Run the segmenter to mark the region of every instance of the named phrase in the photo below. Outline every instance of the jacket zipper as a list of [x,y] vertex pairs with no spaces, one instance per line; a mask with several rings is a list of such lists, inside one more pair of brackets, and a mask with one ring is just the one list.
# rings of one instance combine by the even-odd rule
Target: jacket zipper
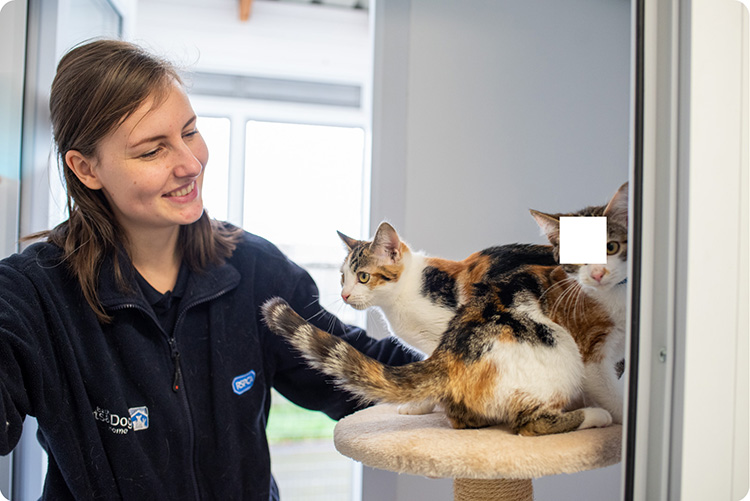
[[172,383],[172,390],[176,393],[180,388],[182,377],[181,369],[180,364],[180,354],[177,348],[176,344],[176,340],[173,334],[168,338],[168,342],[171,350],[171,356],[173,361],[174,369]]
[[[180,364],[180,356],[174,334],[184,318],[188,310],[198,305],[214,300],[232,289],[231,287],[222,290],[210,296],[199,299],[182,307],[174,324],[173,330],[168,339],[174,364],[174,372],[172,388],[176,394],[180,388],[182,380],[182,374]],[[184,406],[187,419],[189,435],[189,446],[191,453],[192,468],[190,474],[195,495],[196,500],[201,499],[200,490],[197,476],[195,438],[195,430],[189,403],[187,392],[183,390],[181,399]]]
[[221,296],[233,288],[226,288],[208,297],[198,299],[198,300],[182,308],[174,324],[173,331],[168,337],[168,341],[174,366],[172,389],[175,393],[179,390],[182,379],[182,374],[180,364],[180,355],[174,335],[174,333],[188,310],[200,304],[211,301]]
[[[147,314],[167,338],[168,343],[170,350],[170,355],[173,365],[172,390],[176,393],[180,388],[182,377],[180,362],[180,354],[177,348],[176,340],[173,333],[171,334],[166,333],[157,319],[153,318],[150,312],[139,304],[133,303],[127,303],[108,307],[112,311],[128,309],[137,309]],[[200,303],[200,301],[189,306],[190,307]]]
[[212,295],[195,301],[182,308],[175,322],[172,334],[167,334],[156,319],[152,316],[148,310],[137,304],[133,303],[124,304],[109,308],[112,310],[131,308],[138,309],[145,312],[157,325],[161,331],[165,333],[169,345],[171,358],[173,362],[174,368],[172,383],[172,388],[173,392],[181,394],[181,399],[187,419],[189,440],[189,448],[191,452],[193,467],[190,475],[196,500],[201,499],[200,490],[198,483],[196,472],[195,453],[195,430],[189,403],[186,392],[185,391],[179,392],[182,382],[182,375],[180,363],[180,355],[174,333],[188,310],[200,304],[211,301],[221,296],[234,287],[228,287]]

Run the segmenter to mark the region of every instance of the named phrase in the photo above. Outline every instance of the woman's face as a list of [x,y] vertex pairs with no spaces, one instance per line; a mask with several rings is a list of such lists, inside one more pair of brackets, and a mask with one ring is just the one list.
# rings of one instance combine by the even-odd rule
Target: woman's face
[[[202,189],[203,174],[208,158],[207,147],[196,126],[196,116],[184,91],[178,81],[170,85],[166,98],[155,106],[153,98],[148,99],[99,144],[95,158],[80,157],[83,176],[75,166],[75,158],[65,158],[83,183],[91,189],[101,189],[108,200],[118,221],[129,235],[136,235],[139,231],[166,228],[176,229],[180,225],[189,224],[199,219],[203,212]],[[68,152],[74,156],[78,152]]]

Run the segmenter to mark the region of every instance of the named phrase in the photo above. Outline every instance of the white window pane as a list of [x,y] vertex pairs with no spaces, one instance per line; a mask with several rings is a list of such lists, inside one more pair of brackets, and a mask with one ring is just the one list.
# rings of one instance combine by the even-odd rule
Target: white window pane
[[249,121],[247,125],[244,224],[247,229],[264,236],[280,246],[292,245],[305,247],[301,256],[292,258],[305,260],[326,259],[330,256],[318,252],[321,247],[341,249],[336,230],[358,232],[361,226],[364,131],[360,128],[278,123]]
[[227,220],[228,208],[229,156],[230,140],[230,122],[229,118],[199,117],[198,122],[198,129],[207,145],[209,153],[209,159],[203,181],[203,199],[204,207],[212,218],[223,220]]
[[244,226],[247,230],[267,238],[278,246],[293,260],[308,270],[316,281],[321,293],[321,303],[348,323],[361,323],[361,318],[340,300],[340,266],[345,256],[344,246],[336,233],[337,229],[352,236],[360,235],[362,222],[364,131],[360,128],[249,121],[246,130],[245,192],[244,201]]

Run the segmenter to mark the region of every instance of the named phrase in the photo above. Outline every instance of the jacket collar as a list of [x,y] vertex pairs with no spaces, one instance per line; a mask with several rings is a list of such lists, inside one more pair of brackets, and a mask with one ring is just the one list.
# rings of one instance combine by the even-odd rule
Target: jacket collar
[[[128,285],[128,290],[124,291],[116,285],[115,274],[114,258],[111,254],[105,258],[100,271],[98,289],[99,299],[105,309],[113,309],[131,306],[148,310],[152,309],[140,289],[135,278],[136,271],[125,251],[121,248],[118,252],[118,258],[125,280]],[[204,271],[191,273],[182,300],[182,308],[218,297],[238,286],[240,279],[240,273],[233,265],[226,263],[218,266],[212,264]]]

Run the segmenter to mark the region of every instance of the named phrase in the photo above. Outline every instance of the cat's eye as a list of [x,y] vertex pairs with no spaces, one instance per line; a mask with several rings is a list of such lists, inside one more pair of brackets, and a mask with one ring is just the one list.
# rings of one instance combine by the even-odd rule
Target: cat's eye
[[370,274],[365,272],[359,272],[357,275],[359,282],[364,284],[368,282],[370,279]]
[[611,241],[607,243],[607,254],[609,255],[613,255],[618,253],[620,249],[620,245],[619,243],[614,241]]

